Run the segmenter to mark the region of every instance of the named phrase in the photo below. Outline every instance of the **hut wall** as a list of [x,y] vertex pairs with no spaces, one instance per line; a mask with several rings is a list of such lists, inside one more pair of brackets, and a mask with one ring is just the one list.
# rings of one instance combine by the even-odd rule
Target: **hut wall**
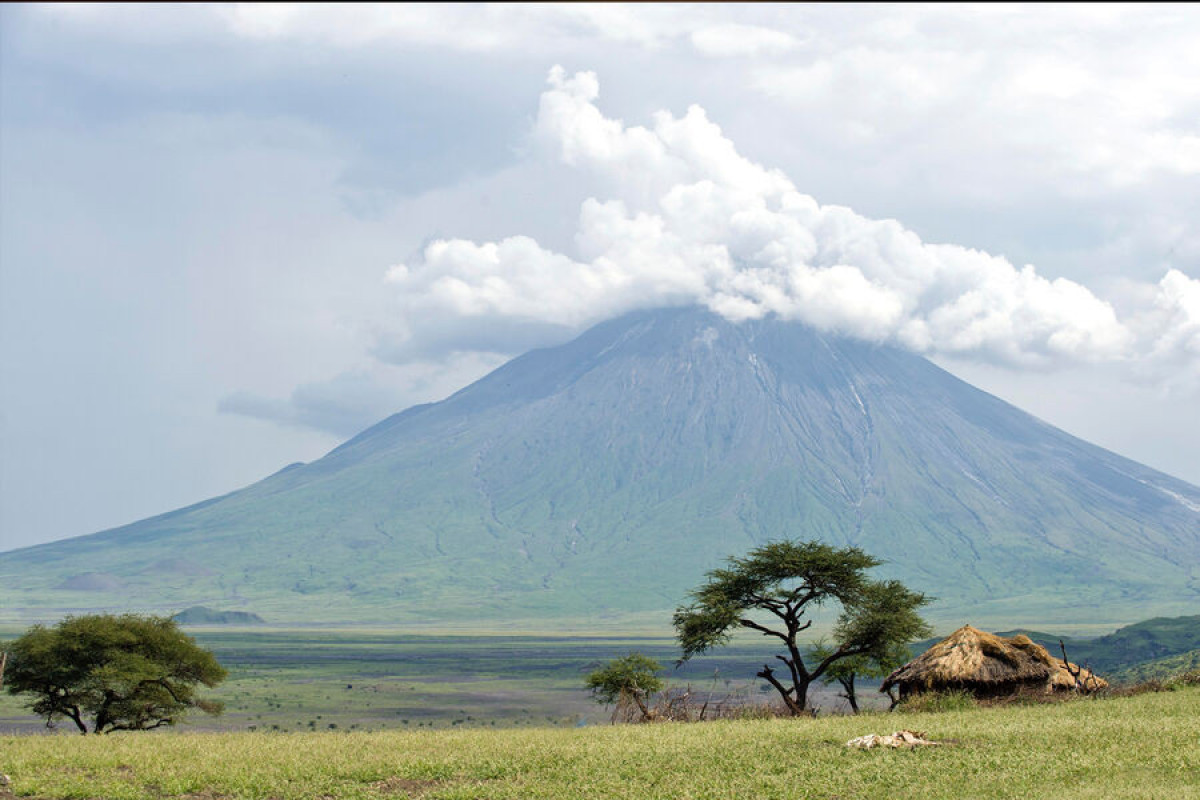
[[1046,680],[990,682],[956,681],[929,685],[919,682],[899,683],[900,698],[904,699],[917,694],[960,690],[968,692],[978,699],[989,699],[1009,696],[1022,691],[1047,689]]

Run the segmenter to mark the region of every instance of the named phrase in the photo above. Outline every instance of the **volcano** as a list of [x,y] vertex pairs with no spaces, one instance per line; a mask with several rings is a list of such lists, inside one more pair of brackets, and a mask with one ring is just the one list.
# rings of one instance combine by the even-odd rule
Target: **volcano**
[[441,402],[416,406],[381,421],[313,463],[293,465],[240,491],[108,531],[0,554],[0,614],[11,620],[45,619],[81,609],[132,609],[171,612],[193,605],[252,611],[272,622],[352,622],[555,626],[626,620],[669,620],[669,612],[721,560],[773,539],[796,538],[859,546],[887,563],[876,572],[938,597],[931,614],[1019,623],[1121,621],[1192,612],[1200,605],[1200,489],[1068,435],[904,350],[843,338],[773,318],[735,324],[702,309],[670,309],[633,313],[598,325],[567,344],[526,353]]

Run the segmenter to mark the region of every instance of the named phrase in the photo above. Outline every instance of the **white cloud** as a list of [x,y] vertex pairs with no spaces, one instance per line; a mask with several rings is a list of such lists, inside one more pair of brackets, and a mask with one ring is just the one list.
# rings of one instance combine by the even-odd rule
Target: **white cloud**
[[[1097,193],[1141,183],[1161,174],[1195,176],[1200,167],[1200,51],[1195,46],[1197,18],[1170,7],[1115,8],[1099,13],[1072,8],[1033,14],[1027,8],[987,13],[976,7],[879,8],[858,26],[824,24],[812,38],[813,48],[792,58],[761,60],[751,68],[750,84],[762,94],[822,122],[831,137],[842,137],[860,150],[888,148],[892,158],[926,159],[925,147],[942,148],[937,160],[946,164],[963,142],[971,144],[962,156],[976,160],[985,147],[1001,176],[1004,170],[1039,170]],[[957,168],[948,175],[959,179],[969,171]]]
[[587,198],[580,208],[573,255],[548,249],[529,236],[512,236],[491,243],[442,238],[426,245],[419,257],[393,268],[388,275],[410,313],[449,315],[471,328],[472,320],[520,319],[576,328],[634,308],[699,303],[735,320],[772,314],[873,341],[897,343],[922,353],[968,356],[1009,364],[1039,366],[1057,363],[1118,361],[1139,357],[1197,361],[1197,281],[1172,270],[1157,288],[1142,286],[1146,298],[1123,319],[1110,303],[1075,281],[1043,276],[1032,266],[1016,267],[1005,258],[952,244],[929,244],[894,220],[870,220],[845,207],[823,205],[799,191],[787,176],[745,158],[700,107],[692,106],[682,118],[658,111],[651,127],[632,126],[605,116],[596,104],[600,83],[592,72],[568,76],[556,66],[542,97],[534,131],[544,153],[573,169],[592,174],[611,196]]
[[[292,42],[346,49],[376,46],[439,49],[469,53],[570,52],[580,44],[628,45],[652,52],[687,43],[697,52],[708,57],[776,57],[791,51],[800,43],[796,36],[775,27],[728,20],[742,14],[718,7],[673,6],[669,4],[565,3],[526,4],[434,3],[375,4],[365,3],[245,3],[207,4],[186,9],[174,8],[131,10],[119,4],[56,3],[39,6],[35,12],[75,26],[126,39],[187,38],[217,34],[258,41]],[[763,15],[751,8],[752,16]]]
[[1200,390],[1200,280],[1193,279],[1176,269],[1171,269],[1156,286],[1124,284],[1123,289],[1134,299],[1132,325],[1139,333],[1141,340],[1147,343],[1147,357],[1137,367],[1139,373],[1169,388],[1190,391]]
[[796,48],[800,42],[787,32],[758,26],[733,23],[726,23],[702,28],[692,32],[690,38],[693,47],[701,54],[711,57],[741,57],[778,56]]
[[487,7],[437,6],[417,3],[397,5],[359,4],[280,4],[240,3],[219,7],[217,11],[233,33],[244,37],[263,40],[286,39],[326,43],[342,47],[362,46],[377,42],[405,43],[423,46],[452,46],[456,49],[472,51],[488,51],[510,46],[515,32],[512,27],[497,24],[497,12]]
[[410,3],[400,4],[273,4],[249,3],[216,7],[215,11],[235,35],[262,40],[292,40],[331,44],[340,47],[359,47],[376,43],[448,48],[470,52],[512,51],[532,46],[554,48],[556,43],[597,39],[656,48],[677,35],[674,9],[634,8],[618,4],[580,4],[536,5]]

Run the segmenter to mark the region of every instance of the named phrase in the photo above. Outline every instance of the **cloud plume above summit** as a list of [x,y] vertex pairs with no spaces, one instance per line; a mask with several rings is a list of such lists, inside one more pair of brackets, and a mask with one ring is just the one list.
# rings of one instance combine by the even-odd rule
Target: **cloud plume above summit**
[[905,347],[920,353],[960,356],[1019,366],[1045,366],[1064,362],[1149,361],[1196,369],[1200,358],[1200,282],[1173,268],[1156,284],[1130,284],[1119,303],[1098,296],[1084,285],[967,246],[928,243],[896,221],[869,219],[844,206],[820,204],[786,175],[746,158],[699,105],[678,116],[659,110],[647,127],[608,117],[599,106],[600,83],[591,71],[569,75],[555,66],[540,101],[533,132],[534,154],[572,171],[594,192],[581,203],[571,252],[555,250],[520,232],[493,242],[446,238],[429,241],[415,259],[392,267],[387,276],[410,314],[458,318],[468,330],[472,321],[533,321],[575,329],[635,308],[699,303],[734,321],[774,315],[836,333]]

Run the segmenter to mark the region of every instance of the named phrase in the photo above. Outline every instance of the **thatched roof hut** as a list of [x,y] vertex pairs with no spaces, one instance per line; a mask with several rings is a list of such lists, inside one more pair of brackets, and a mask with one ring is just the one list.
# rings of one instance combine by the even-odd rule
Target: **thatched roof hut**
[[1076,682],[1061,660],[1053,658],[1046,649],[1023,635],[1006,638],[982,631],[968,625],[961,628],[914,660],[894,671],[884,681],[881,692],[897,686],[901,697],[920,692],[959,689],[967,690],[979,696],[1006,695],[1025,688],[1043,688],[1047,691],[1073,688]]
[[1085,692],[1091,692],[1108,687],[1108,682],[1091,671],[1072,662],[1066,662],[1061,659],[1055,658],[1056,671],[1051,677],[1048,689],[1052,691],[1072,691],[1076,689],[1078,683]]

